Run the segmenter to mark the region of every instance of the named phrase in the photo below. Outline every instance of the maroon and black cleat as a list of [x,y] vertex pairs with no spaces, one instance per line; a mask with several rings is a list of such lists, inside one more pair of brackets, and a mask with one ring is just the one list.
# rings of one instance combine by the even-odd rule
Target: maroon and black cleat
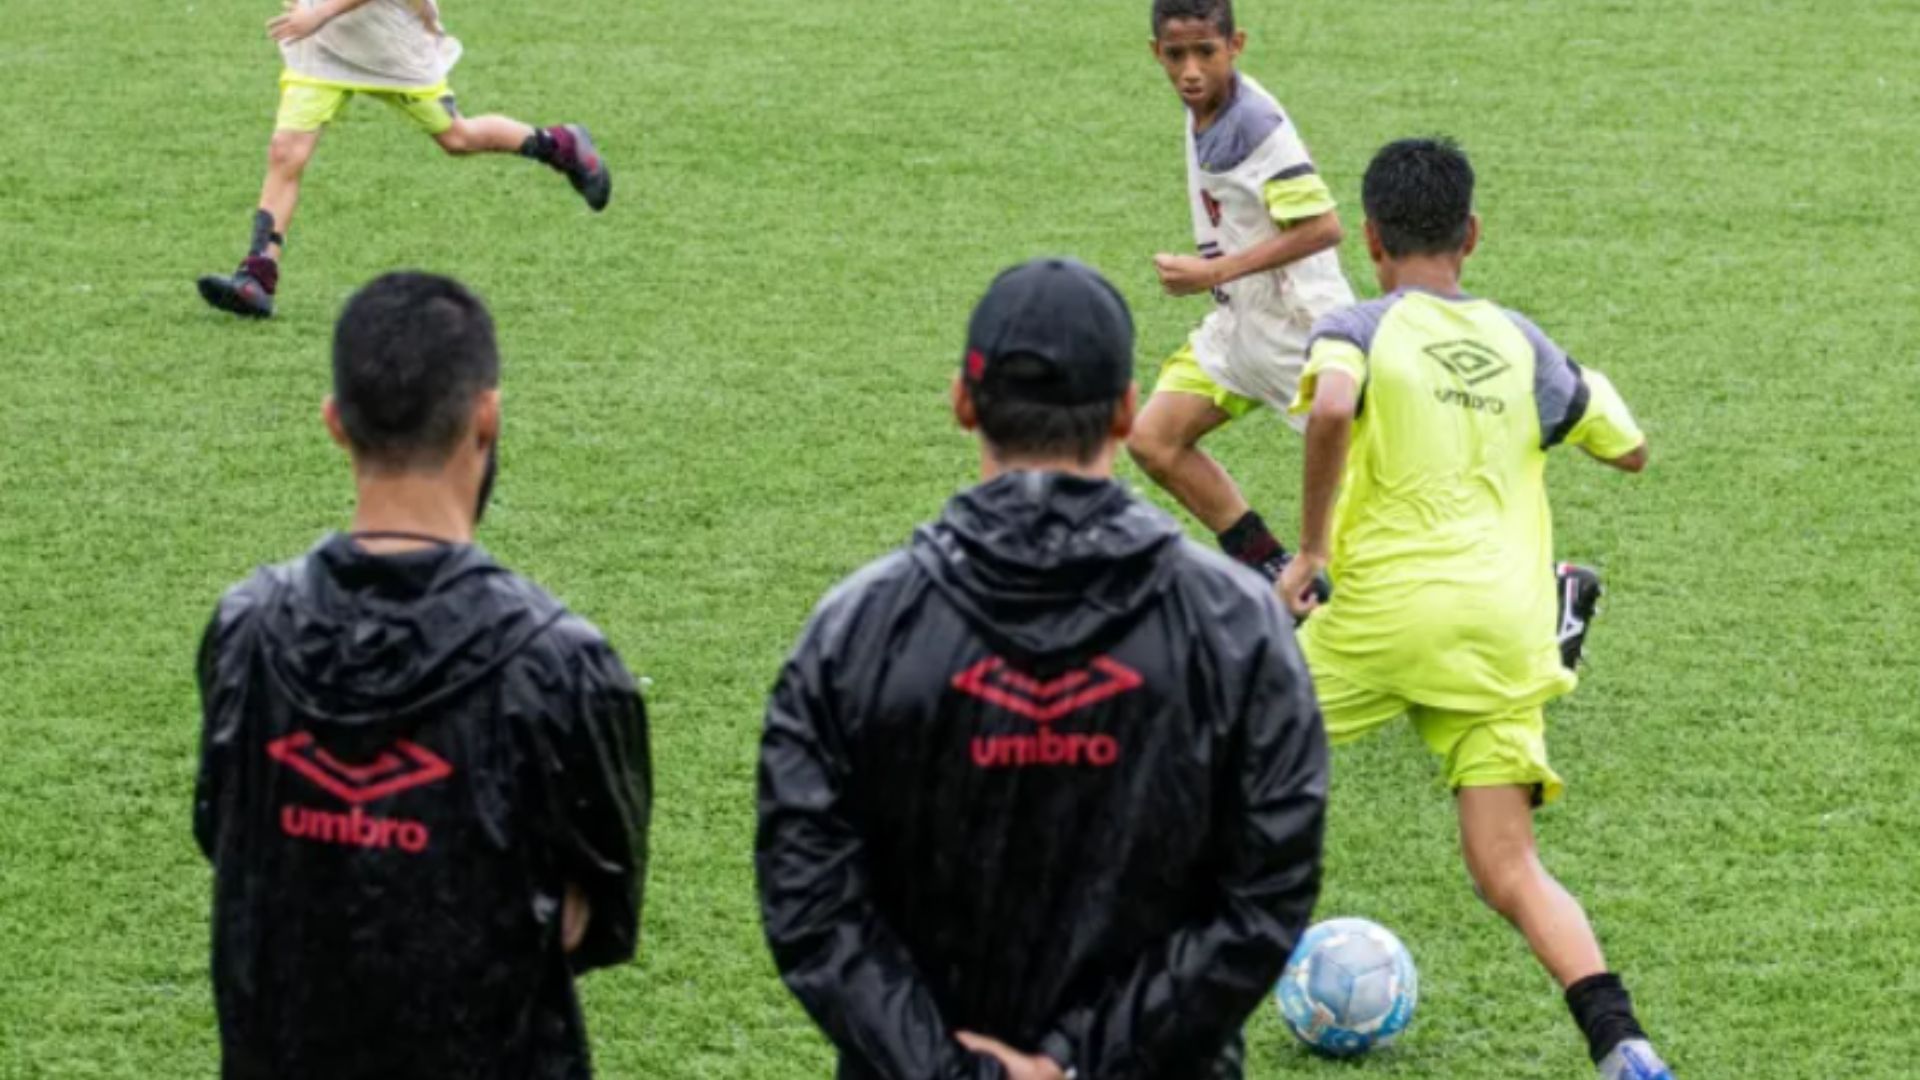
[[570,135],[569,144],[562,147],[562,158],[556,164],[565,174],[574,188],[595,212],[603,211],[610,201],[612,183],[610,173],[586,128],[578,124],[566,124],[555,130]]
[[197,283],[201,296],[210,306],[245,317],[266,318],[274,314],[273,286],[277,277],[277,264],[263,257],[249,257],[233,275],[209,275],[201,277]]

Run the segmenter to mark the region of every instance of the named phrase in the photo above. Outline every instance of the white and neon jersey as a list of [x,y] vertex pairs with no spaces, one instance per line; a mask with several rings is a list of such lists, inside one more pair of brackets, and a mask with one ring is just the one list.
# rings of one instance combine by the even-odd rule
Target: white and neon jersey
[[[1288,225],[1329,212],[1337,206],[1293,123],[1277,101],[1249,76],[1237,75],[1232,99],[1207,131],[1195,136],[1190,112],[1186,125],[1190,198],[1197,249],[1206,259],[1236,254],[1275,237]],[[1266,272],[1250,275],[1214,291],[1216,307],[1190,338],[1200,367],[1226,390],[1264,402],[1284,414],[1295,396],[1309,332],[1318,319],[1356,301],[1333,250]]]
[[[442,86],[461,55],[460,41],[439,31],[438,9],[433,0],[371,0],[363,5],[330,21],[313,36],[281,47],[286,72],[283,81],[363,88],[418,90]],[[324,0],[298,0],[301,8],[317,7]]]

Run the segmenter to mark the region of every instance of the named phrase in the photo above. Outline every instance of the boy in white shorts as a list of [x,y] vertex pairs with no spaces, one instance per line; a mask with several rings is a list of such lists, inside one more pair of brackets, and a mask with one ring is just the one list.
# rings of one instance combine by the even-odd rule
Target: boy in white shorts
[[1135,462],[1217,536],[1228,555],[1274,578],[1286,562],[1287,553],[1226,471],[1198,445],[1207,434],[1264,405],[1286,418],[1304,364],[1309,331],[1319,318],[1356,301],[1335,253],[1343,235],[1334,200],[1287,113],[1259,84],[1235,69],[1247,35],[1235,27],[1231,0],[1153,0],[1153,51],[1188,109],[1187,149],[1190,194],[1198,256],[1158,255],[1155,265],[1165,290],[1176,297],[1211,292],[1217,307],[1165,365],[1128,445]]

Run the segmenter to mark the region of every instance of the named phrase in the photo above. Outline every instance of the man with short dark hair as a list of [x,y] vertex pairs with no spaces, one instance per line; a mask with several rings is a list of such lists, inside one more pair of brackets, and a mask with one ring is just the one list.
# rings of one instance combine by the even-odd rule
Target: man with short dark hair
[[[1547,758],[1544,705],[1578,682],[1556,639],[1556,591],[1551,570],[1552,525],[1544,478],[1547,453],[1563,443],[1625,473],[1646,467],[1647,442],[1620,394],[1600,371],[1580,365],[1527,318],[1461,291],[1462,268],[1479,243],[1472,164],[1450,141],[1411,138],[1388,145],[1374,158],[1363,181],[1367,243],[1385,296],[1328,317],[1316,326],[1295,410],[1308,416],[1300,551],[1277,586],[1296,614],[1314,613],[1301,633],[1331,738],[1345,743],[1406,717],[1441,760],[1456,798],[1465,861],[1479,894],[1524,936],[1542,965],[1558,981],[1604,1080],[1673,1080],[1638,1023],[1628,992],[1607,964],[1582,907],[1541,864],[1531,823],[1535,806],[1558,798],[1564,785]],[[1323,606],[1310,588],[1314,573],[1329,569],[1339,591]]]
[[304,557],[259,571],[224,596],[202,642],[198,670],[204,721],[194,832],[214,868],[213,978],[227,1078],[554,1078],[588,1077],[588,1049],[572,976],[631,958],[637,939],[651,786],[644,708],[631,678],[601,634],[535,585],[502,568],[471,541],[493,481],[500,425],[499,358],[487,309],[456,281],[406,272],[379,278],[353,297],[338,321],[325,426],[351,457],[359,496],[350,533],[329,536]]
[[859,572],[824,599],[779,678],[768,708],[761,751],[757,867],[767,936],[785,981],[839,1048],[841,1080],[1227,1079],[1242,1075],[1241,1025],[1278,977],[1317,899],[1327,773],[1324,737],[1288,619],[1259,574],[1185,540],[1175,524],[1112,480],[1112,466],[1135,417],[1132,321],[1122,298],[1092,270],[1072,261],[1040,260],[1001,274],[975,311],[951,403],[960,427],[980,434],[983,478],[902,549]]

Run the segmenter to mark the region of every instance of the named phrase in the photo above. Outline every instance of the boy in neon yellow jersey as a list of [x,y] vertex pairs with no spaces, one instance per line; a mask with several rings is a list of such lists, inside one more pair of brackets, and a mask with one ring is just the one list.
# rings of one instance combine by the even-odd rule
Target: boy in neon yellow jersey
[[602,210],[610,199],[611,177],[586,130],[577,124],[538,129],[504,116],[465,117],[458,112],[446,78],[462,52],[459,41],[444,32],[435,0],[285,0],[285,11],[266,25],[283,54],[282,95],[248,253],[233,275],[207,275],[197,282],[203,298],[212,306],[247,317],[270,317],[279,277],[279,258],[298,198],[301,180],[321,133],[353,95],[374,97],[395,107],[450,155],[515,152],[543,162],[565,175],[594,211]]
[[[1534,806],[1559,797],[1563,783],[1546,761],[1543,705],[1578,681],[1557,648],[1551,521],[1543,477],[1548,449],[1565,442],[1618,469],[1638,473],[1647,463],[1646,441],[1624,402],[1603,374],[1580,366],[1526,318],[1460,292],[1461,267],[1479,242],[1479,220],[1472,212],[1473,171],[1465,155],[1445,141],[1405,140],[1380,151],[1363,184],[1367,242],[1385,296],[1327,317],[1315,326],[1294,412],[1308,414],[1301,546],[1277,586],[1296,616],[1313,612],[1300,633],[1331,739],[1348,742],[1406,715],[1444,764],[1457,798],[1465,859],[1479,893],[1523,934],[1541,963],[1557,980],[1606,1080],[1672,1080],[1640,1027],[1623,984],[1610,972],[1582,908],[1540,865],[1531,826]],[[1339,590],[1329,604],[1318,604],[1311,580],[1325,568]]]

